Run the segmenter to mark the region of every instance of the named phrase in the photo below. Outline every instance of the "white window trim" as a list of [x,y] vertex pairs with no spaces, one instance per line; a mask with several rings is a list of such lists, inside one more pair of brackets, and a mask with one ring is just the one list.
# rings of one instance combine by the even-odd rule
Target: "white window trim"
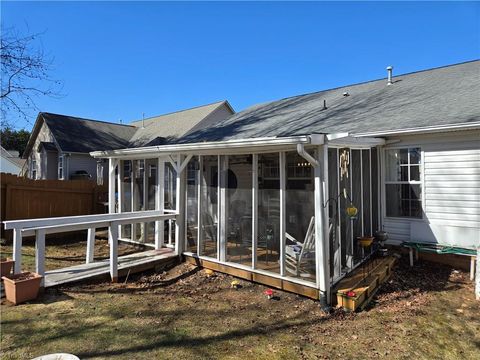
[[[421,145],[410,144],[408,145],[387,147],[383,148],[381,163],[381,185],[382,207],[382,211],[383,218],[388,220],[409,221],[425,221],[425,195],[424,172],[424,151]],[[401,217],[397,216],[387,216],[386,195],[386,184],[403,184],[420,185],[421,192],[420,203],[422,212],[421,217],[417,217],[405,216]],[[419,173],[420,179],[417,181],[387,181],[386,178],[387,165],[386,152],[390,150],[410,149],[419,147],[421,156],[419,167]],[[408,178],[410,178],[410,156],[408,156]]]
[[60,154],[58,157],[57,177],[60,180],[64,180],[65,178],[65,156],[64,154]]

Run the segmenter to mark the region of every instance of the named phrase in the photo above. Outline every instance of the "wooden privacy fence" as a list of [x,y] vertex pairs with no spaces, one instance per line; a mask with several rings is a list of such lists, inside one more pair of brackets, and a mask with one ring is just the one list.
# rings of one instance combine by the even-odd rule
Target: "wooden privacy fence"
[[[95,214],[107,212],[104,204],[108,196],[108,188],[106,185],[102,186],[98,186],[95,182],[87,180],[72,180],[68,181],[60,180],[34,180],[20,177],[10,174],[0,173],[1,193],[1,221],[10,220],[27,219]],[[4,230],[2,225],[2,237],[9,240],[12,239],[12,232]]]

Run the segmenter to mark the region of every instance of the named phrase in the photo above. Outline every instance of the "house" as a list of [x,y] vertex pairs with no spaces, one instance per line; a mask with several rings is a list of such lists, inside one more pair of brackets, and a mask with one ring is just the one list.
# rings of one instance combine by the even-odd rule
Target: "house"
[[27,160],[28,177],[35,179],[60,179],[65,180],[86,178],[96,180],[97,176],[97,161],[88,154],[93,151],[128,148],[166,143],[172,141],[200,124],[219,120],[231,115],[235,112],[226,100],[198,107],[133,122],[128,125],[99,121],[43,112],[39,113],[23,156]]
[[25,162],[26,161],[19,157],[18,151],[7,150],[0,146],[0,153],[1,157],[0,166],[0,172],[13,174],[17,175],[21,174]]
[[[392,77],[392,68],[388,67],[388,78],[288,98],[254,106],[229,117],[196,126],[174,140],[150,146],[99,151],[90,153],[95,159],[108,159],[109,195],[109,214],[73,219],[54,219],[6,222],[6,228],[15,229],[15,266],[21,268],[21,233],[34,234],[42,244],[46,232],[38,227],[47,224],[51,233],[56,227],[88,228],[91,235],[96,226],[109,226],[110,252],[109,272],[113,281],[118,278],[118,241],[140,243],[155,249],[172,248],[175,254],[204,267],[318,299],[324,304],[330,304],[332,288],[369,258],[371,247],[364,247],[359,237],[374,235],[378,230],[387,230],[392,246],[411,241],[456,247],[476,254],[476,265],[480,269],[480,100],[480,61],[472,61]],[[480,299],[480,271],[476,271],[476,294]],[[44,253],[40,245],[36,261],[41,264]],[[166,171],[175,177],[175,182],[166,182]],[[173,196],[166,196],[172,183],[175,187]]]

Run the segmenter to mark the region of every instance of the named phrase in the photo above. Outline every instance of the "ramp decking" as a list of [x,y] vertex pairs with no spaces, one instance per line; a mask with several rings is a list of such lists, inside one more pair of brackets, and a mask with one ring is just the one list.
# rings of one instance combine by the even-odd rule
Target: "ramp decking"
[[[88,279],[109,278],[109,259],[101,261],[48,271],[45,274],[45,287],[51,287],[80,281]],[[174,250],[169,248],[163,248],[159,250],[151,250],[119,257],[118,260],[118,276],[124,276],[128,273],[132,274],[154,268],[158,266],[165,265],[169,263],[173,263],[178,260],[178,256],[176,256]]]

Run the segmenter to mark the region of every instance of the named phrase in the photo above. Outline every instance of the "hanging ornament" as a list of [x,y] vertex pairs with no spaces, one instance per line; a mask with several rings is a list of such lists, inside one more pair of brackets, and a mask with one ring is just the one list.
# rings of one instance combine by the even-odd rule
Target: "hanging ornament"
[[340,157],[340,172],[341,180],[343,180],[344,176],[348,179],[349,175],[348,176],[349,171],[350,153],[348,149],[344,149],[341,154]]

